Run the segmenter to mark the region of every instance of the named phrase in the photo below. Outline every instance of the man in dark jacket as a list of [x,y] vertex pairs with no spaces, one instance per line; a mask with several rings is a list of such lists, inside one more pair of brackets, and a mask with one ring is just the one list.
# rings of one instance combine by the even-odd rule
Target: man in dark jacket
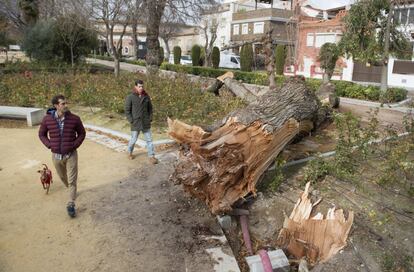
[[67,211],[70,217],[75,217],[75,203],[77,187],[78,161],[77,148],[81,145],[84,140],[86,133],[81,120],[77,115],[73,114],[69,111],[65,97],[62,95],[56,95],[52,100],[52,105],[55,107],[48,110],[46,115],[43,119],[39,129],[39,137],[43,144],[52,151],[52,161],[60,178],[66,187],[70,188],[70,199],[67,206]]
[[129,159],[133,159],[133,154],[134,146],[138,138],[139,132],[142,131],[144,135],[147,145],[147,150],[150,161],[154,164],[158,163],[158,161],[155,157],[154,149],[152,141],[151,129],[152,113],[152,107],[151,100],[149,96],[144,89],[144,82],[141,80],[136,80],[132,93],[127,96],[125,104],[125,110],[126,116],[128,120],[131,125],[131,138],[128,144],[128,155]]

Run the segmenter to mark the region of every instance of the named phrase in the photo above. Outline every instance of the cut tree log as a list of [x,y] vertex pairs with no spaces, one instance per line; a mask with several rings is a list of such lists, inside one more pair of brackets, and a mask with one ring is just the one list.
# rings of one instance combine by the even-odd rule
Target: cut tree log
[[234,74],[233,73],[229,71],[222,75],[218,77],[217,77],[215,82],[205,89],[205,91],[215,93],[213,94],[219,95],[219,91],[222,86],[224,85],[236,96],[241,98],[249,103],[250,103],[256,100],[256,93],[248,88],[247,88],[246,84],[244,84],[238,81],[233,79],[234,78]]
[[177,184],[182,184],[186,190],[206,203],[213,214],[225,213],[231,211],[233,203],[250,193],[256,193],[255,186],[262,174],[273,162],[276,157],[289,142],[302,131],[308,132],[313,128],[317,118],[320,118],[320,102],[314,94],[306,88],[304,79],[294,78],[289,80],[278,90],[266,93],[245,108],[234,112],[225,117],[217,128],[208,132],[197,126],[188,125],[177,120],[168,120],[170,136],[180,143],[187,147],[181,151],[180,159],[169,179]]
[[352,211],[349,211],[348,219],[346,219],[342,210],[335,210],[335,206],[327,211],[326,219],[320,212],[312,216],[314,207],[320,203],[321,199],[313,204],[309,198],[309,191],[310,183],[307,183],[304,191],[298,200],[289,218],[286,217],[282,228],[278,237],[278,245],[287,249],[288,252],[298,258],[306,257],[311,264],[319,262],[325,262],[347,245],[346,241],[353,222],[354,215]]

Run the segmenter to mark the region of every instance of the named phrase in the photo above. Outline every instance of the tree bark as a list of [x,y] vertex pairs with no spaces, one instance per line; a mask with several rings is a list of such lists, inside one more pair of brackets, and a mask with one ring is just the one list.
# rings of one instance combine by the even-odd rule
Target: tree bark
[[276,87],[275,74],[274,76],[275,68],[275,63],[274,50],[272,42],[272,29],[270,29],[266,34],[264,42],[265,53],[266,55],[266,70],[268,75],[269,81],[269,86],[270,90],[274,90]]
[[138,52],[138,43],[137,24],[136,20],[134,19],[132,26],[132,38],[134,50],[134,57],[137,61],[139,59]]
[[383,64],[381,72],[381,85],[380,87],[382,91],[383,91],[387,90],[388,86],[388,70],[389,52],[390,36],[391,20],[393,16],[394,7],[394,3],[395,2],[391,1],[390,6],[390,10],[388,15],[387,20],[386,28],[384,36],[384,49],[383,60]]
[[166,57],[169,62],[170,54],[171,54],[170,49],[168,42],[169,40],[164,37],[162,37],[163,40],[165,44],[166,53]]
[[[179,163],[175,166],[175,172],[171,175],[170,180],[178,184],[182,184],[186,190],[206,203],[214,214],[229,212],[236,201],[250,193],[256,193],[255,186],[264,172],[273,162],[282,149],[296,136],[302,131],[310,131],[316,123],[319,115],[320,103],[315,94],[308,90],[303,79],[292,78],[281,89],[275,92],[269,92],[255,100],[245,108],[229,114],[217,129],[206,131],[199,127],[188,125],[176,120],[169,120],[169,135],[189,148],[181,151]],[[224,82],[231,79],[227,78]]]
[[147,54],[146,58],[147,64],[151,68],[153,68],[148,71],[156,70],[154,68],[159,66],[159,58],[160,46],[158,38],[159,36],[159,30],[162,16],[165,8],[166,2],[165,0],[157,1],[153,1],[147,0],[146,5],[148,13],[148,18],[146,27],[147,45]]

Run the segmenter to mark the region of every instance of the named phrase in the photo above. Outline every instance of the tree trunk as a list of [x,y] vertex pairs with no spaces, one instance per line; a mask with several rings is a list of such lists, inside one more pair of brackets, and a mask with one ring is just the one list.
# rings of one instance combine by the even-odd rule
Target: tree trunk
[[391,0],[390,6],[390,10],[388,15],[387,20],[386,28],[384,38],[384,49],[383,60],[383,64],[381,72],[381,90],[383,91],[387,90],[388,86],[388,70],[389,50],[390,36],[391,20],[393,16],[394,6],[393,0],[392,2]]
[[330,81],[330,77],[327,71],[326,70],[323,74],[323,83],[328,83]]
[[171,53],[170,50],[169,44],[168,43],[168,39],[164,38],[162,38],[165,44],[166,53],[166,57],[169,63],[169,58]]
[[274,90],[276,88],[275,73],[275,62],[274,51],[272,41],[272,29],[266,33],[266,37],[264,42],[266,58],[265,63],[266,61],[266,68],[269,80],[269,86],[270,90]]
[[73,47],[71,44],[70,48],[71,58],[71,63],[73,69],[74,67],[74,58]]
[[158,38],[159,36],[159,29],[161,21],[161,18],[163,14],[166,3],[166,1],[148,1],[147,2],[148,18],[146,27],[147,45],[147,51],[146,62],[149,67],[149,71],[156,70],[159,64],[159,58],[160,46]]
[[222,122],[221,126],[211,132],[205,131],[200,127],[188,125],[176,120],[169,120],[169,134],[177,141],[188,146],[187,150],[181,151],[179,164],[175,167],[175,172],[171,175],[170,180],[178,184],[182,184],[187,191],[204,201],[209,207],[212,213],[217,214],[230,211],[234,202],[250,193],[256,194],[255,186],[262,174],[273,162],[276,157],[291,140],[302,131],[310,131],[317,120],[319,115],[320,103],[316,96],[308,90],[303,79],[294,78],[289,80],[278,92],[269,92],[258,98],[245,108],[229,114]]
[[116,57],[114,53],[114,73],[116,77],[119,77],[120,71],[120,62],[118,54]]
[[132,25],[132,38],[134,50],[134,57],[137,61],[139,59],[138,50],[138,40],[137,27],[137,23],[135,19]]

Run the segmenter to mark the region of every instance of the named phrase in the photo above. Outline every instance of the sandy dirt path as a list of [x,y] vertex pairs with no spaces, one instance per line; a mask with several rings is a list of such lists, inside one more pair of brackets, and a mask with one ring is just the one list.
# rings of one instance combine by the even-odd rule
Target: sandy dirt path
[[[75,219],[68,218],[65,207],[68,197],[68,191],[56,176],[49,195],[45,195],[36,172],[42,162],[52,167],[50,152],[40,142],[37,137],[37,128],[0,128],[0,271],[169,271],[238,271],[230,269],[223,269],[206,253],[206,249],[218,249],[222,244],[222,233],[216,221],[199,202],[191,199],[184,195],[180,187],[171,185],[167,180],[172,168],[170,161],[155,166],[148,163],[143,152],[132,161],[127,160],[125,155],[93,142],[86,140],[79,150],[78,214]],[[218,250],[219,261],[232,254],[228,247],[223,247],[225,252]]]

